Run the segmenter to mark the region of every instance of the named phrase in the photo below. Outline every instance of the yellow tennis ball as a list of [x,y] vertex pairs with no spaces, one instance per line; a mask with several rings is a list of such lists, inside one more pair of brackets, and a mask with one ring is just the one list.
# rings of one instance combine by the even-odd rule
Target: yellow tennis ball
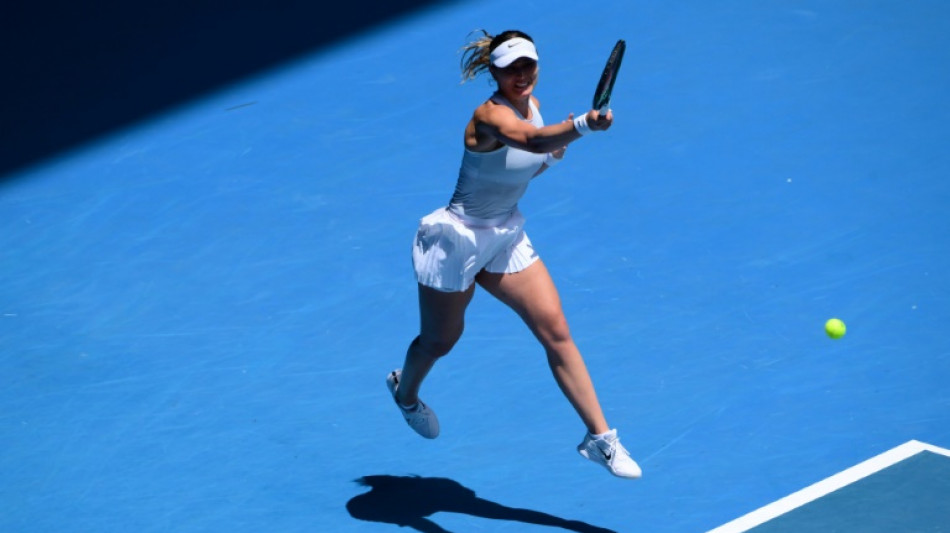
[[829,338],[838,339],[844,336],[846,332],[846,327],[843,321],[837,318],[830,318],[825,325],[825,330]]

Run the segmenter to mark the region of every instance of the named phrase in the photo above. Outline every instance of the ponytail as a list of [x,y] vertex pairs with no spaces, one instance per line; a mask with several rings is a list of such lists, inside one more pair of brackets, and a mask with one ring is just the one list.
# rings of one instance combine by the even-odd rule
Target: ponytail
[[477,30],[472,33],[481,32],[482,35],[472,40],[461,49],[462,55],[461,63],[462,77],[462,83],[475,79],[481,73],[489,69],[490,61],[490,46],[494,37],[484,30]]

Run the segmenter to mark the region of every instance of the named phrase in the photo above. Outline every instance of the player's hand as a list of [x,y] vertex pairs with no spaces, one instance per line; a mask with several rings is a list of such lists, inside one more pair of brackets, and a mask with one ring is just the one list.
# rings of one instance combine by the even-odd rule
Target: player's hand
[[602,116],[597,109],[592,109],[587,113],[588,125],[595,131],[605,131],[611,127],[613,120],[613,115],[610,109]]

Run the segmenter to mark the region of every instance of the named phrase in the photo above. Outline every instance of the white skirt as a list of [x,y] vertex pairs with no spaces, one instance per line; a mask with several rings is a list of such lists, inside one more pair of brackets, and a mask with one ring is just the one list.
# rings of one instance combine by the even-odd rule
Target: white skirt
[[413,243],[412,259],[417,281],[422,285],[446,292],[459,292],[468,289],[474,282],[475,276],[483,270],[494,273],[515,273],[523,270],[536,261],[539,257],[523,229],[525,219],[517,209],[507,219],[486,220],[463,217],[443,207],[422,218]]

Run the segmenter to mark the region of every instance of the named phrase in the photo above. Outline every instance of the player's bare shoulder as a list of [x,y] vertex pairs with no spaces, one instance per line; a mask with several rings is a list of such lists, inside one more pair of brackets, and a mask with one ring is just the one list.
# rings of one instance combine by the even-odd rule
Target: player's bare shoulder
[[473,151],[491,151],[501,146],[502,142],[499,137],[502,126],[512,120],[516,120],[514,113],[509,107],[495,102],[491,100],[487,100],[475,109],[473,116],[466,129],[465,142],[467,148]]
[[465,144],[467,149],[478,152],[489,151],[497,148],[501,143],[496,137],[498,130],[498,123],[505,118],[498,113],[504,113],[507,107],[498,104],[491,100],[487,100],[475,109],[465,131]]
[[501,123],[515,117],[514,113],[507,105],[500,104],[490,99],[476,107],[473,118],[476,124],[496,127]]

